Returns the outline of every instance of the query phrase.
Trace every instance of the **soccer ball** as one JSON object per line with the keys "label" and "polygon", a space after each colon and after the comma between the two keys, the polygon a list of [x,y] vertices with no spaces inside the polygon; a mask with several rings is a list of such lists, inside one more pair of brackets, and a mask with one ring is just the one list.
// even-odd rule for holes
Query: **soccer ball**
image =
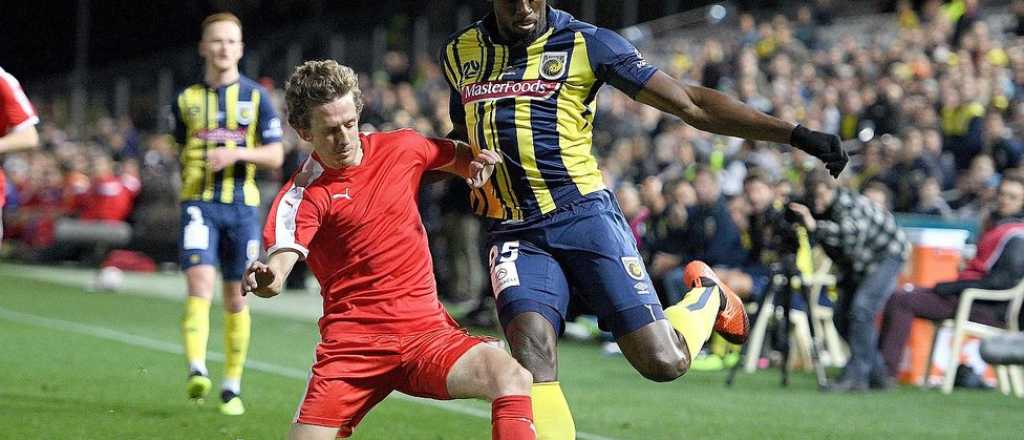
{"label": "soccer ball", "polygon": [[94,281],[94,290],[99,291],[118,291],[123,287],[124,279],[124,275],[120,268],[109,266],[101,269],[98,273]]}

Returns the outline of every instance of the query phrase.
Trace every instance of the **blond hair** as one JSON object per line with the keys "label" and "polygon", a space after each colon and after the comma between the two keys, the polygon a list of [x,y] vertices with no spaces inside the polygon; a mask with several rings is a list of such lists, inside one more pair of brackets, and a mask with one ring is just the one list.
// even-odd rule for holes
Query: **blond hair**
{"label": "blond hair", "polygon": [[201,22],[201,36],[211,24],[224,21],[231,22],[237,25],[241,31],[242,25],[240,19],[235,15],[229,12],[222,12],[218,13],[215,13],[208,16]]}
{"label": "blond hair", "polygon": [[313,108],[333,101],[351,92],[357,113],[361,113],[363,105],[357,76],[352,68],[339,64],[332,60],[310,60],[297,67],[285,85],[285,95],[288,112],[288,122],[296,129],[310,129],[310,114]]}

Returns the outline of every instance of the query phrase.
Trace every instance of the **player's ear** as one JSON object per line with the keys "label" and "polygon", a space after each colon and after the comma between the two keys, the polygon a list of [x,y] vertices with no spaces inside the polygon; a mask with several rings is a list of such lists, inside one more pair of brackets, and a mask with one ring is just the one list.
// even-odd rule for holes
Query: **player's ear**
{"label": "player's ear", "polygon": [[306,128],[297,128],[296,131],[301,139],[307,142],[312,142],[312,134],[310,130]]}

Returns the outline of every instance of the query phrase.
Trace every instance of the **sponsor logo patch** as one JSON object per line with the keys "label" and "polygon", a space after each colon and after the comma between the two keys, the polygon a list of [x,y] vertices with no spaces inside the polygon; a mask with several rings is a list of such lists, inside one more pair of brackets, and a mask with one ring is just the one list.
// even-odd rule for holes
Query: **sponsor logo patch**
{"label": "sponsor logo patch", "polygon": [[479,61],[475,60],[471,60],[462,64],[461,70],[463,78],[474,77],[479,73],[481,65]]}
{"label": "sponsor logo patch", "polygon": [[559,82],[544,80],[529,80],[527,81],[489,81],[470,84],[462,87],[461,91],[462,103],[467,104],[480,101],[488,101],[506,98],[514,98],[518,97],[545,100],[553,96],[560,86]]}
{"label": "sponsor logo patch", "polygon": [[232,130],[225,128],[217,128],[212,130],[206,129],[196,131],[195,138],[205,141],[225,143],[229,141],[238,142],[240,143],[245,141],[246,135],[246,129],[242,128]]}

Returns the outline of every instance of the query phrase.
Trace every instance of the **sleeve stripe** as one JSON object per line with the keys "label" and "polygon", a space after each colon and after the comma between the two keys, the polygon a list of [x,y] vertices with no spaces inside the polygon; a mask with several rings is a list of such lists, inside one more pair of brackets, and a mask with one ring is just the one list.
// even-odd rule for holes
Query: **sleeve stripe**
{"label": "sleeve stripe", "polygon": [[9,86],[15,99],[25,114],[30,119],[34,118],[36,115],[34,110],[29,100],[25,94],[16,78],[5,71],[0,70],[0,76]]}
{"label": "sleeve stripe", "polygon": [[33,115],[29,118],[15,126],[10,129],[8,133],[12,133],[24,129],[28,127],[33,126],[39,123],[39,118]]}
{"label": "sleeve stripe", "polygon": [[452,43],[443,49],[441,60],[442,60],[442,67],[448,82],[451,87],[455,88],[458,82],[457,81],[454,70],[451,65],[450,57],[454,55],[450,55],[454,50],[457,41]]}
{"label": "sleeve stripe", "polygon": [[[303,166],[300,174],[306,174],[300,181],[296,181],[282,197],[276,207],[275,218],[275,235],[274,246],[268,250],[268,255],[280,249],[293,249],[300,252],[305,259],[308,255],[308,249],[296,242],[296,220],[306,187],[313,182],[321,175],[323,170],[311,156]],[[295,180],[300,180],[298,175]]]}
{"label": "sleeve stripe", "polygon": [[991,270],[994,265],[1002,255],[1008,242],[1015,238],[1024,239],[1024,229],[1020,230],[1012,231],[1011,232],[1002,237],[995,250],[989,257],[988,261],[985,262],[985,266],[987,270]]}

